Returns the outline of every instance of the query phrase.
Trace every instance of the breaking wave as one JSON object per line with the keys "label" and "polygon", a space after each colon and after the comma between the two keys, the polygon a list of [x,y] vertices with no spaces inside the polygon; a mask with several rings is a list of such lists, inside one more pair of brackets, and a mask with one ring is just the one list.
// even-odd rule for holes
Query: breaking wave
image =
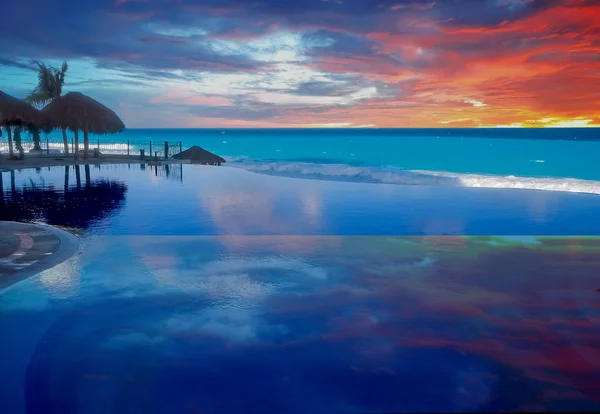
{"label": "breaking wave", "polygon": [[472,174],[437,171],[411,170],[405,170],[393,167],[379,167],[333,163],[293,162],[268,160],[264,161],[252,160],[244,157],[228,158],[228,166],[239,168],[258,173],[299,178],[305,178],[342,181],[378,183],[406,185],[488,188],[520,189],[571,192],[577,193],[600,194],[600,181],[587,180],[568,178],[551,178]]}

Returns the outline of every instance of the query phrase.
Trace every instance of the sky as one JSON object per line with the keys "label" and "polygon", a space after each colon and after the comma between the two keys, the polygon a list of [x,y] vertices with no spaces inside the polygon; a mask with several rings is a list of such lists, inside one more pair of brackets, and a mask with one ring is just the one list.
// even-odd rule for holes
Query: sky
{"label": "sky", "polygon": [[0,27],[0,90],[23,99],[37,81],[34,60],[59,66],[64,59],[70,64],[64,92],[77,91],[90,95],[117,112],[129,128],[324,127],[524,127],[600,126],[600,0],[147,0],[22,0],[3,4],[3,18]]}

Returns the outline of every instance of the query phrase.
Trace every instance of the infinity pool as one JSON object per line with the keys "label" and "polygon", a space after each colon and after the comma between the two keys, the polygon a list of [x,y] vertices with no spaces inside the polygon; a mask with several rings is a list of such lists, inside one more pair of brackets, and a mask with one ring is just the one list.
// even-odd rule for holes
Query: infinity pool
{"label": "infinity pool", "polygon": [[136,165],[102,165],[85,167],[59,167],[1,173],[5,193],[0,208],[0,219],[9,220],[41,221],[83,230],[85,234],[128,235],[498,235],[600,235],[600,196],[546,191],[416,186],[322,181],[269,176],[226,167],[218,168],[194,165],[152,167]]}
{"label": "infinity pool", "polygon": [[75,170],[71,167],[3,174],[4,194],[0,218],[48,222],[69,228],[83,236],[81,253],[54,268],[0,291],[0,413],[340,413],[506,411],[600,411],[600,236],[600,222],[596,218],[600,197],[550,192],[414,187],[325,182],[262,176],[235,169],[189,166],[153,169],[127,165]]}

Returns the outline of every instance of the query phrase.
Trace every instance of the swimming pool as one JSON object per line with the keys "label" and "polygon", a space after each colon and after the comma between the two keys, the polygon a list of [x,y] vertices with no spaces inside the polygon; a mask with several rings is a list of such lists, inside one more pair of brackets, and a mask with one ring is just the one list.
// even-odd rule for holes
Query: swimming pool
{"label": "swimming pool", "polygon": [[54,167],[41,169],[2,173],[6,201],[0,213],[0,219],[37,220],[84,230],[88,233],[108,235],[469,235],[600,235],[600,221],[597,216],[600,206],[600,197],[596,195],[545,191],[450,187],[408,186],[301,179],[263,175],[227,167],[217,168],[195,165],[177,165],[154,167],[124,164],[81,167]]}
{"label": "swimming pool", "polygon": [[565,411],[600,410],[600,292],[600,237],[600,222],[594,217],[600,206],[599,196],[550,192],[341,183],[263,176],[236,169],[193,166],[147,167],[120,165],[74,169],[56,168],[3,173],[4,192],[2,218],[44,221],[74,229],[84,237],[81,253],[54,268],[0,291],[0,412],[152,413],[273,412],[300,413],[548,410]]}

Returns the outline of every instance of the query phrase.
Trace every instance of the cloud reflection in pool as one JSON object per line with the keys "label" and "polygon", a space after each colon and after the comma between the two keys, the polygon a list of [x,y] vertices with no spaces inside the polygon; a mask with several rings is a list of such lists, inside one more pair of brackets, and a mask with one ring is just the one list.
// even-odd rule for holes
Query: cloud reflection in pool
{"label": "cloud reflection in pool", "polygon": [[[543,238],[527,239],[494,237],[311,237],[295,253],[290,242],[284,252],[272,248],[282,243],[285,236],[253,236],[232,247],[217,237],[103,237],[94,252],[82,254],[79,293],[76,297],[55,296],[34,278],[11,287],[0,300],[0,331],[10,333],[0,357],[4,388],[0,393],[0,407],[19,407],[19,394],[25,402],[24,412],[136,412],[280,412],[284,413],[425,411],[592,410],[600,409],[600,333],[600,306],[597,295],[600,249],[599,238]],[[30,298],[37,296],[48,298],[46,308],[10,307],[11,297]]]}

